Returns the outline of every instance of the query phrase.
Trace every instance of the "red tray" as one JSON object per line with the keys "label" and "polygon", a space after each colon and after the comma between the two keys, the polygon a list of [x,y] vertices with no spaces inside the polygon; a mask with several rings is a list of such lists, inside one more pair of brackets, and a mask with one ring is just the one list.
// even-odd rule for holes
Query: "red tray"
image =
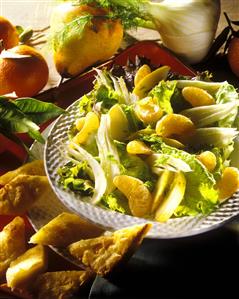
{"label": "red tray", "polygon": [[[141,41],[131,46],[116,56],[114,58],[99,66],[99,68],[111,68],[113,64],[125,65],[128,59],[134,60],[136,56],[143,56],[151,60],[152,64],[156,66],[162,65],[166,65],[170,66],[172,71],[176,72],[183,75],[195,76],[195,72],[189,67],[182,63],[167,50],[162,48],[159,44],[151,41]],[[48,90],[39,94],[36,98],[42,100],[57,103],[60,107],[65,108],[84,94],[90,91],[92,88],[96,72],[94,69],[66,81],[59,86]],[[26,161],[27,155],[24,149],[1,135],[0,136],[0,174],[2,174],[9,170],[16,168]],[[0,216],[0,230],[13,219],[13,216]],[[28,231],[28,235],[34,232],[25,216],[26,226]],[[26,135],[21,135],[25,142],[30,145],[31,141]],[[41,127],[41,129],[45,129],[46,124]],[[62,265],[67,265],[64,261]]]}
{"label": "red tray", "polygon": [[[176,72],[182,75],[194,76],[195,72],[189,67],[184,64],[170,53],[169,51],[161,47],[159,44],[152,41],[141,41],[129,47],[110,60],[97,67],[102,68],[111,68],[113,64],[125,65],[128,59],[134,60],[136,56],[143,56],[151,60],[152,64],[156,66],[162,65],[166,65],[170,66],[172,71]],[[93,69],[88,72],[66,81],[59,86],[48,90],[39,94],[36,98],[44,101],[53,102],[63,108],[65,108],[73,102],[92,89],[96,71]],[[0,174],[17,167],[26,160],[26,153],[24,149],[14,143],[1,135],[0,136]],[[24,135],[21,136],[28,145],[32,141]],[[41,129],[46,128],[44,124]]]}

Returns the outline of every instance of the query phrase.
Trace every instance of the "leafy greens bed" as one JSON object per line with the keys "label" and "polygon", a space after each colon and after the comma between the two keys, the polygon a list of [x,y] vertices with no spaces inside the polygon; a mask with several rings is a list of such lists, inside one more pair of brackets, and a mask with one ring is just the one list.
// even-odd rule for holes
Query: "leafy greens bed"
{"label": "leafy greens bed", "polygon": [[67,153],[68,162],[58,169],[59,183],[66,189],[74,191],[93,204],[122,213],[164,222],[173,217],[202,214],[209,214],[238,189],[239,176],[236,168],[230,166],[230,157],[234,147],[234,141],[238,133],[238,112],[239,96],[234,87],[226,82],[211,82],[208,74],[192,78],[180,76],[171,72],[169,66],[154,67],[145,59],[137,58],[135,63],[130,62],[126,67],[114,66],[112,70],[98,70],[92,91],[82,97],[79,103],[79,112],[69,132],[69,141]]}

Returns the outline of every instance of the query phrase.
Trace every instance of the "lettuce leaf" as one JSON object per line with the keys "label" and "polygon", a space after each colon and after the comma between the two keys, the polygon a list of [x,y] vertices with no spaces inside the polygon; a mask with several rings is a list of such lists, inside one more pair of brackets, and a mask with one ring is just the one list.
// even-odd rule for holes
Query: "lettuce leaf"
{"label": "lettuce leaf", "polygon": [[114,211],[119,212],[123,214],[131,214],[130,211],[128,204],[128,200],[127,199],[119,190],[116,190],[111,193],[103,196],[99,204],[106,208]]}
{"label": "lettuce leaf", "polygon": [[160,107],[165,113],[170,114],[168,113],[173,113],[173,110],[171,104],[171,98],[174,93],[177,83],[177,81],[160,81],[160,83],[155,87],[153,89],[149,94],[149,96],[152,96],[156,98]]}
{"label": "lettuce leaf", "polygon": [[188,207],[189,209],[199,213],[207,214],[211,212],[217,205],[218,201],[218,194],[214,187],[216,182],[213,175],[207,171],[206,167],[196,158],[196,156],[181,150],[162,144],[162,153],[170,155],[173,157],[181,159],[189,165],[192,170],[193,171],[184,173],[186,178],[187,184],[184,198],[181,205]]}
{"label": "lettuce leaf", "polygon": [[160,152],[161,151],[161,147],[164,142],[163,143],[163,138],[158,136],[155,132],[154,134],[149,134],[151,135],[145,134],[140,134],[138,138],[140,140],[146,143],[152,150],[156,152]]}
{"label": "lettuce leaf", "polygon": [[91,111],[92,111],[93,106],[95,101],[93,94],[93,92],[92,92],[87,95],[85,95],[80,98],[79,105],[79,113],[80,115],[84,115]]}
{"label": "lettuce leaf", "polygon": [[235,122],[236,117],[238,113],[239,96],[235,88],[231,85],[226,82],[219,88],[215,95],[217,105],[218,104],[233,103],[237,103],[237,104],[231,111],[231,113],[224,118],[220,118],[222,119],[217,124],[221,127],[233,127],[233,123]]}
{"label": "lettuce leaf", "polygon": [[92,196],[94,192],[93,184],[94,184],[89,175],[89,168],[86,162],[80,162],[76,164],[75,164],[71,161],[70,161],[63,166],[59,168],[58,168],[57,172],[60,178],[59,179],[59,183],[65,188],[63,189],[68,189],[73,191],[83,196]]}
{"label": "lettuce leaf", "polygon": [[96,89],[94,94],[96,103],[101,103],[101,112],[103,113],[107,113],[110,108],[114,105],[119,102],[119,97],[117,93],[112,89],[111,89],[104,85],[100,85],[98,89]]}
{"label": "lettuce leaf", "polygon": [[135,109],[133,105],[128,105],[122,104],[121,107],[123,110],[127,118],[129,125],[129,129],[131,132],[135,132],[143,128],[143,123],[137,116],[135,112]]}
{"label": "lettuce leaf", "polygon": [[149,182],[146,184],[151,184],[151,182],[154,186],[154,175],[151,171],[150,168],[146,162],[136,155],[128,154],[126,150],[126,144],[122,142],[115,141],[115,143],[117,147],[120,160],[121,175],[122,174],[124,174],[135,177],[143,181],[144,182]]}

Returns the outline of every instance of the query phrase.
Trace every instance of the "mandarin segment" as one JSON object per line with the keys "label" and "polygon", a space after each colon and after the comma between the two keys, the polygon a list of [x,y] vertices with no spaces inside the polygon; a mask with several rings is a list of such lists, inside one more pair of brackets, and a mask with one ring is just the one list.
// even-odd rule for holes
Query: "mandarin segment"
{"label": "mandarin segment", "polygon": [[182,90],[182,94],[185,100],[191,104],[194,107],[204,106],[211,105],[215,104],[215,101],[213,97],[205,90],[204,89],[192,86],[188,86],[190,87],[184,87]]}
{"label": "mandarin segment", "polygon": [[166,115],[157,122],[156,127],[156,133],[160,136],[168,138],[172,138],[183,142],[194,135],[196,130],[195,126],[191,120],[183,115],[177,114],[171,113],[173,114],[168,114]]}
{"label": "mandarin segment", "polygon": [[163,112],[159,106],[156,99],[151,97],[147,97],[143,99],[136,102],[135,107],[135,111],[139,119],[145,123],[146,124],[150,124],[155,123],[163,116]]}
{"label": "mandarin segment", "polygon": [[85,123],[86,117],[82,117],[78,118],[75,122],[76,129],[79,131],[81,131],[81,130],[83,127]]}
{"label": "mandarin segment", "polygon": [[148,189],[140,179],[131,176],[125,175],[121,175],[114,177],[113,182],[116,187],[127,197],[129,203],[129,207],[131,211],[133,216],[142,217],[143,217],[149,214],[151,209],[152,203],[152,197],[150,192]]}
{"label": "mandarin segment", "polygon": [[195,157],[206,167],[208,171],[212,172],[215,168],[217,163],[217,161],[216,157],[214,153],[210,151],[205,151]]}
{"label": "mandarin segment", "polygon": [[221,178],[218,183],[217,186],[219,193],[219,201],[222,202],[231,197],[239,188],[239,170],[235,167],[226,167],[223,172]]}
{"label": "mandarin segment", "polygon": [[[85,118],[82,122],[82,127],[75,137],[73,138],[73,142],[75,142],[77,144],[81,144],[85,143],[88,139],[89,136],[99,128],[99,119],[97,115],[93,112],[88,112]],[[78,125],[80,128],[79,124]]]}
{"label": "mandarin segment", "polygon": [[152,154],[152,150],[143,142],[139,140],[133,140],[128,143],[126,149],[129,154],[141,154],[148,155]]}

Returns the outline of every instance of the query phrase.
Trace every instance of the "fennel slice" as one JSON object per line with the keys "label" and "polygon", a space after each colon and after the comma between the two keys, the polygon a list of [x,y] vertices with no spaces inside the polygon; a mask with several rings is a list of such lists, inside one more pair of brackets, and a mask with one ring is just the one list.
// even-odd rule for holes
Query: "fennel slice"
{"label": "fennel slice", "polygon": [[179,113],[191,119],[196,126],[198,128],[207,126],[223,119],[230,115],[231,111],[239,105],[238,102],[227,102],[229,103],[221,104],[217,104],[213,105],[196,107],[184,110]]}
{"label": "fennel slice", "polygon": [[113,178],[118,175],[120,174],[120,162],[117,150],[112,140],[109,135],[109,115],[105,114],[102,114],[101,117],[100,126],[97,133],[96,138],[96,142],[98,147],[100,160],[101,162],[101,166],[105,175],[107,183],[106,189],[106,193],[108,194],[113,191],[115,187],[113,183]]}
{"label": "fennel slice", "polygon": [[147,161],[152,168],[152,171],[153,169],[154,173],[159,174],[159,173],[157,169],[163,170],[161,169],[168,169],[168,170],[176,172],[180,171],[185,172],[191,172],[192,170],[190,166],[185,162],[181,159],[165,154],[152,154],[147,160]]}
{"label": "fennel slice", "polygon": [[236,128],[226,128],[214,127],[210,127],[208,128],[202,128],[196,129],[196,133],[195,134],[190,140],[190,144],[198,146],[204,145],[208,145],[210,146],[212,145],[216,147],[225,147],[232,143],[234,139],[238,134],[239,133]]}
{"label": "fennel slice", "polygon": [[93,172],[95,181],[95,185],[94,189],[95,189],[93,196],[91,198],[90,202],[93,204],[97,204],[101,199],[105,192],[107,187],[107,183],[104,171],[103,170],[99,163],[86,151],[81,147],[75,143],[71,143],[73,144],[74,148],[68,147],[68,154],[73,156],[76,159],[80,161],[86,161],[91,168]]}

